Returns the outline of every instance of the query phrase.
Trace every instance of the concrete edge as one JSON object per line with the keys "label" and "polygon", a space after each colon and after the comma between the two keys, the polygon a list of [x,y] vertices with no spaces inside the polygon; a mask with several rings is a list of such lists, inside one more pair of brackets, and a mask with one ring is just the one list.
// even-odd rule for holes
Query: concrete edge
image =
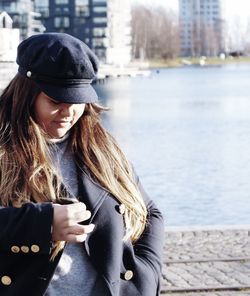
{"label": "concrete edge", "polygon": [[200,231],[221,231],[240,230],[249,230],[250,232],[250,224],[244,224],[242,225],[199,225],[181,226],[166,226],[165,228],[165,232],[181,232]]}

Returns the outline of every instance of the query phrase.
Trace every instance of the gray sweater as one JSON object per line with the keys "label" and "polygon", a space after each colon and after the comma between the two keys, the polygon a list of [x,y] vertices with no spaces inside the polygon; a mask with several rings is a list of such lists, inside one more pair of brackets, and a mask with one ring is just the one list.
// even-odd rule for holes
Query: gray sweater
{"label": "gray sweater", "polygon": [[[110,295],[106,288],[102,278],[98,274],[91,262],[86,252],[84,243],[67,243],[63,253],[47,291],[46,291],[45,296],[106,296]],[[76,165],[72,154],[67,147],[68,141],[66,136],[62,141],[58,141],[51,146],[51,151],[56,167],[61,173],[64,185],[71,194],[76,197],[79,196],[79,190]]]}

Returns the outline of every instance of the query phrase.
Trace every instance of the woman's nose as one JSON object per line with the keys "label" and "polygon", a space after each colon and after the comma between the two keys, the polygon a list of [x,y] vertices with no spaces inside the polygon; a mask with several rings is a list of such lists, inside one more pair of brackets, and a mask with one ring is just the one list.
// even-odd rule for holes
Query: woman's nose
{"label": "woman's nose", "polygon": [[69,117],[73,115],[74,111],[74,105],[72,104],[63,104],[62,107],[61,111],[61,115]]}

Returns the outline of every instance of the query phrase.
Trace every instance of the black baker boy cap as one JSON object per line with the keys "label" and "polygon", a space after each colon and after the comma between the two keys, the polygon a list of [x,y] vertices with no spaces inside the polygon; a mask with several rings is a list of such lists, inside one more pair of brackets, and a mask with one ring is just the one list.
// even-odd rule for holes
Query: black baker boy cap
{"label": "black baker boy cap", "polygon": [[91,85],[91,83],[96,77],[98,69],[98,60],[95,54],[80,40],[70,35],[63,33],[44,33],[31,36],[20,43],[18,47],[16,61],[19,66],[18,71],[21,75],[33,80],[46,95],[59,102],[74,104],[81,103],[92,103],[97,101],[98,97],[95,91]]}

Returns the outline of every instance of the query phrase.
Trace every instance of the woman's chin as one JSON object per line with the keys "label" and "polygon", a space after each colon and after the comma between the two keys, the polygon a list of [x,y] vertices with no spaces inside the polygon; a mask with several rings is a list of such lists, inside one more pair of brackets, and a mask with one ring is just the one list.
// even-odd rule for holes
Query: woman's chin
{"label": "woman's chin", "polygon": [[62,138],[67,134],[68,130],[69,129],[59,129],[55,131],[54,131],[49,134],[51,138],[57,139]]}

